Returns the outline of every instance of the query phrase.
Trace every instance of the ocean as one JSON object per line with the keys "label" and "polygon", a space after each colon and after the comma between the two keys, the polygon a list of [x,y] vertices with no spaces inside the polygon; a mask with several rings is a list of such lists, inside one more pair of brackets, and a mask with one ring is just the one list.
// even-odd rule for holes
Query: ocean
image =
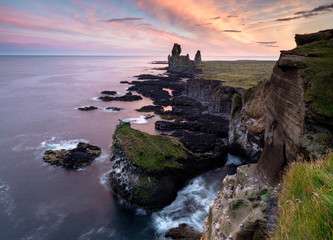
{"label": "ocean", "polygon": [[[101,102],[97,98],[102,90],[115,90],[119,96],[125,94],[129,85],[119,82],[136,80],[133,76],[140,74],[160,74],[165,71],[155,69],[166,65],[151,64],[152,61],[164,61],[166,57],[100,57],[78,56],[74,57],[64,56],[1,56],[0,61],[0,212],[0,239],[12,240],[67,239],[89,240],[102,239],[141,239],[163,239],[165,231],[182,223],[186,223],[200,231],[204,219],[207,215],[209,206],[221,186],[222,179],[229,172],[226,167],[207,172],[189,181],[186,187],[179,191],[177,199],[170,205],[157,212],[151,213],[130,206],[112,196],[107,181],[107,175],[111,168],[110,155],[110,148],[112,144],[112,136],[119,119],[131,121],[132,127],[153,134],[160,134],[154,127],[155,121],[159,120],[159,116],[146,120],[136,109],[153,103],[150,99],[143,97],[143,100],[132,102]],[[73,148],[80,140],[101,147],[103,154],[89,166],[75,171],[49,165],[42,161],[43,152],[47,149]],[[98,105],[98,110],[84,112],[76,109],[80,106]],[[241,159],[228,155],[228,164],[240,164]],[[120,112],[108,111],[104,108],[109,106],[123,108]],[[184,205],[194,206],[187,209]]]}

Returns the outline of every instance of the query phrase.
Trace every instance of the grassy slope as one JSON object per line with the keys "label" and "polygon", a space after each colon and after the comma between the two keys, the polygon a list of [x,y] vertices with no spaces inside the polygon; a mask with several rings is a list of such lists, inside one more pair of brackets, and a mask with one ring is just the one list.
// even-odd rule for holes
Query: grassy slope
{"label": "grassy slope", "polygon": [[273,240],[292,239],[298,240],[319,239],[333,239],[333,157],[333,153],[331,152],[321,159],[311,163],[301,162],[297,162],[291,165],[283,179],[282,191],[279,197],[280,215],[278,218],[277,231],[276,235],[272,238]]}
{"label": "grassy slope", "polygon": [[306,87],[306,91],[305,98],[310,104],[314,111],[324,116],[329,117],[333,117],[333,39],[311,43],[301,46],[293,50],[298,54],[304,56],[308,56],[303,60],[307,67],[304,72],[304,76]]}
{"label": "grassy slope", "polygon": [[227,84],[224,85],[235,87],[241,87],[247,89],[251,87],[256,86],[259,81],[270,78],[276,61],[207,61],[200,64],[198,68],[202,70],[202,74],[197,74],[195,78],[199,79],[214,80],[223,81]]}
{"label": "grassy slope", "polygon": [[162,171],[166,168],[180,168],[183,166],[178,161],[178,160],[187,158],[189,151],[176,139],[168,136],[152,135],[148,134],[131,128],[129,123],[120,123],[117,128],[114,135],[114,140],[118,142],[120,146],[124,151],[131,159],[137,165],[147,170],[157,172]]}

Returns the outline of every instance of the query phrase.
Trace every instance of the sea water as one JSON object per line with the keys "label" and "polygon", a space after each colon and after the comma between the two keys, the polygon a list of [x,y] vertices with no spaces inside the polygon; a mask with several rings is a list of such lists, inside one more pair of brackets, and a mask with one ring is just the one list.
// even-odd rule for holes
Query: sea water
{"label": "sea water", "polygon": [[[230,170],[230,166],[205,173],[190,181],[187,186],[180,191],[177,198],[172,204],[157,212],[151,213],[130,206],[112,196],[107,181],[107,177],[112,165],[109,159],[112,136],[119,119],[132,122],[134,128],[153,134],[159,134],[154,128],[154,122],[159,120],[159,116],[146,120],[142,114],[134,110],[146,105],[151,105],[152,101],[147,98],[133,102],[102,102],[97,99],[103,90],[115,90],[119,96],[125,94],[128,86],[119,82],[136,80],[133,76],[140,74],[158,74],[164,71],[155,69],[166,65],[154,65],[150,62],[165,60],[164,57],[96,57],[34,56],[2,56],[0,62],[0,239],[21,240],[48,239],[78,239],[82,240],[95,239],[163,239],[165,231],[182,223],[186,223],[200,231],[210,203],[220,188],[222,179]],[[100,146],[103,154],[89,166],[76,171],[48,165],[42,161],[43,152],[47,149],[72,149],[81,141]],[[92,105],[100,108],[92,111],[78,111],[78,107]],[[229,155],[229,164],[240,164],[236,158]],[[122,108],[120,112],[104,110],[108,107]]]}

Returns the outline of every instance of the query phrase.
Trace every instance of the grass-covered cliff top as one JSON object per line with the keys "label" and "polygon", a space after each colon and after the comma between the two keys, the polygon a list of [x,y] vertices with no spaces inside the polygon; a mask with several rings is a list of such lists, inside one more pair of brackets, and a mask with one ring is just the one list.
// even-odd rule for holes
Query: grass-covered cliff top
{"label": "grass-covered cliff top", "polygon": [[277,229],[276,235],[271,240],[292,239],[333,239],[333,151],[322,158],[314,162],[296,162],[291,165],[283,179],[282,190],[279,199],[280,214],[278,218]]}
{"label": "grass-covered cliff top", "polygon": [[129,158],[137,165],[149,171],[155,172],[162,171],[166,168],[180,168],[183,166],[178,161],[178,160],[187,158],[189,152],[177,139],[167,136],[155,135],[151,135],[131,128],[130,123],[120,122],[117,127],[115,132],[113,136],[115,143],[116,141]]}
{"label": "grass-covered cliff top", "polygon": [[302,60],[306,65],[307,67],[304,72],[304,77],[306,86],[306,90],[305,97],[310,104],[314,111],[322,115],[329,117],[333,117],[333,39],[328,40],[324,40],[300,46],[293,50],[299,55],[307,57]]}
{"label": "grass-covered cliff top", "polygon": [[202,73],[195,76],[196,79],[216,80],[225,82],[225,86],[240,87],[246,89],[257,85],[258,82],[265,79],[269,79],[273,71],[273,68],[276,62],[274,61],[257,61],[246,60],[242,61],[207,61],[203,62],[196,67],[202,70]]}

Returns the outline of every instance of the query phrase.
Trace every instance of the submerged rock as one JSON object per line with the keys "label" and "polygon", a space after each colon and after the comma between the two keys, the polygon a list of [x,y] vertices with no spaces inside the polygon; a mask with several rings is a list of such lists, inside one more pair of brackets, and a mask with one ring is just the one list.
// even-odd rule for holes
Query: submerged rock
{"label": "submerged rock", "polygon": [[48,163],[52,165],[63,166],[66,168],[76,169],[80,167],[89,165],[95,158],[99,157],[101,153],[101,149],[99,147],[88,144],[87,143],[79,142],[77,145],[77,147],[71,150],[67,150],[63,149],[59,150],[47,150],[44,152],[45,156],[43,156],[43,160]]}
{"label": "submerged rock", "polygon": [[99,108],[95,106],[81,106],[83,107],[78,107],[78,110],[85,111],[95,110]]}

